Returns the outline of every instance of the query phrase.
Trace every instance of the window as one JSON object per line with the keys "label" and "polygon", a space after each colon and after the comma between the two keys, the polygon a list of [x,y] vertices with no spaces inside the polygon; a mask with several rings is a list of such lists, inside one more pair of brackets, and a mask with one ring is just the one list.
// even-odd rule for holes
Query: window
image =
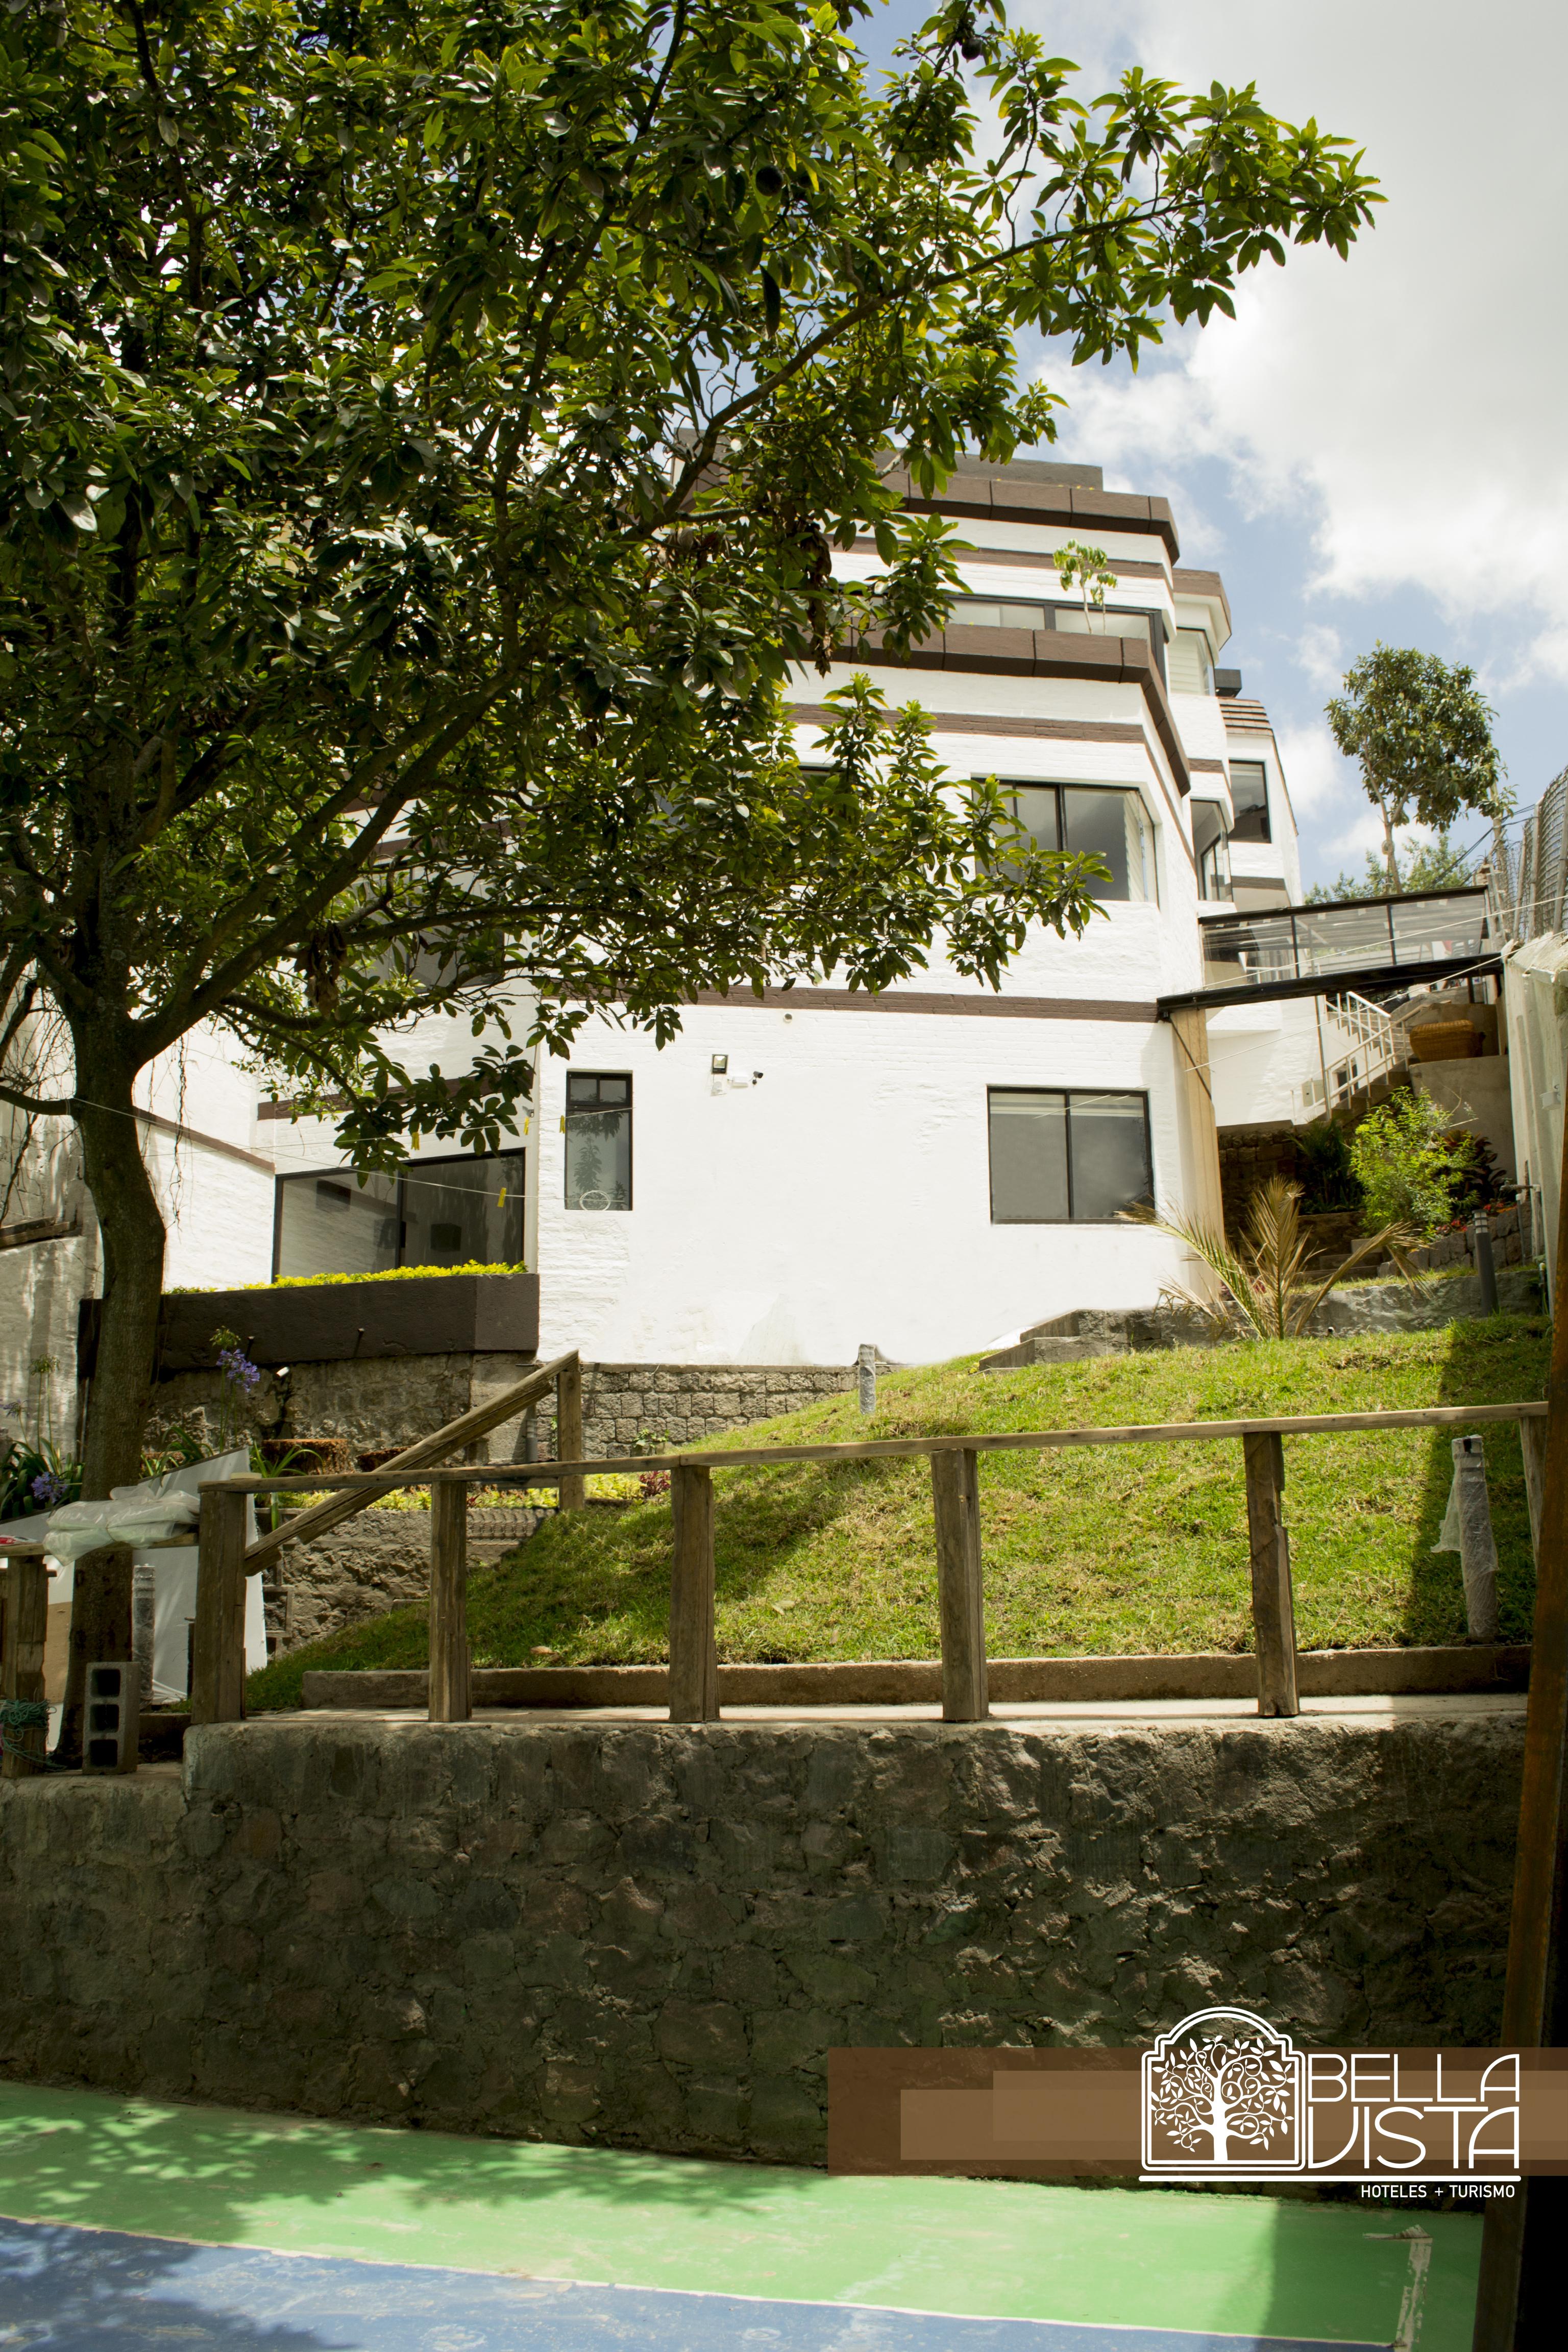
{"label": "window", "polygon": [[1268,843],[1271,835],[1266,770],[1262,762],[1231,761],[1231,797],[1236,816],[1231,834],[1232,840]]}
{"label": "window", "polygon": [[1102,1223],[1152,1197],[1147,1097],[1141,1093],[991,1088],[988,1094],[991,1220],[997,1223]]}
{"label": "window", "polygon": [[1208,695],[1213,692],[1212,667],[1206,635],[1199,629],[1178,628],[1169,656],[1169,685],[1172,691]]}
{"label": "window", "polygon": [[1081,605],[1062,605],[1055,608],[1055,626],[1060,632],[1138,639],[1147,643],[1151,636],[1151,618],[1149,614],[1093,608],[1086,612]]}
{"label": "window", "polygon": [[278,1181],[273,1277],[387,1271],[404,1265],[516,1265],[522,1261],[525,1155],[520,1151],[479,1157],[464,1155],[407,1162],[396,1174],[374,1173],[361,1185],[352,1170],[288,1176]]}
{"label": "window", "polygon": [[1110,870],[1110,881],[1098,887],[1106,900],[1152,902],[1157,898],[1152,832],[1140,793],[1134,791],[1070,785],[1027,785],[1019,783],[1007,786],[1017,824],[1044,850],[1098,855]]}
{"label": "window", "polygon": [[568,1209],[591,1212],[628,1211],[632,1208],[632,1083],[629,1075],[572,1073],[567,1077],[565,1175],[565,1204]]}
{"label": "window", "polygon": [[1231,883],[1224,810],[1217,802],[1194,797],[1191,803],[1192,835],[1198,877],[1198,895],[1201,900],[1230,902]]}

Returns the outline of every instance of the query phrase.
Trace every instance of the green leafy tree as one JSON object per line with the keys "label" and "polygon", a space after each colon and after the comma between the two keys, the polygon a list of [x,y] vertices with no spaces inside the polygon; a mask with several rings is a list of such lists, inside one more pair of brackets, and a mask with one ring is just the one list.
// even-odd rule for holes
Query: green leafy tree
{"label": "green leafy tree", "polygon": [[1504,769],[1491,739],[1492,709],[1476,688],[1471,667],[1379,643],[1344,674],[1345,693],[1325,706],[1331,728],[1341,752],[1359,761],[1367,796],[1381,815],[1384,828],[1385,890],[1394,895],[1402,888],[1394,829],[1413,820],[1443,835],[1466,810],[1498,819],[1513,806],[1503,782]]}
{"label": "green leafy tree", "polygon": [[1455,1114],[1421,1091],[1402,1087],[1361,1120],[1351,1141],[1351,1165],[1362,1190],[1366,1222],[1403,1223],[1425,1239],[1452,1222],[1476,1151],[1472,1139],[1455,1126]]}
{"label": "green leafy tree", "polygon": [[[1304,242],[1346,251],[1377,198],[1343,141],[1271,119],[1250,89],[1187,95],[1139,71],[1086,107],[1065,64],[985,0],[940,8],[874,91],[850,37],[857,0],[25,0],[0,18],[0,1096],[27,1118],[73,1118],[104,1240],[105,1299],[84,1466],[89,1496],[136,1475],[162,1276],[164,1230],[139,1149],[134,1080],[201,1024],[224,1024],[303,1106],[340,1109],[342,1147],[361,1168],[392,1163],[410,1130],[493,1146],[530,1088],[532,1047],[563,1045],[597,1000],[668,1036],[694,992],[837,970],[871,989],[918,968],[939,933],[960,969],[993,982],[1032,921],[1082,925],[1093,870],[1021,856],[994,793],[952,803],[912,715],[889,725],[863,684],[842,704],[825,773],[799,773],[783,724],[787,676],[874,625],[895,650],[942,620],[954,572],[939,523],[900,518],[895,467],[930,493],[963,448],[998,458],[1051,432],[1054,394],[1016,386],[1015,335],[1037,331],[1080,361],[1138,352],[1162,324],[1229,311],[1238,274]],[[415,1066],[409,1026],[429,1012],[469,1019],[475,1051],[460,1073]],[[884,570],[847,604],[831,556],[870,537]]]}
{"label": "green leafy tree", "polygon": [[[1471,879],[1467,856],[1454,848],[1446,831],[1435,842],[1420,843],[1414,835],[1405,835],[1403,863],[1396,856],[1394,894],[1409,894],[1468,887]],[[1367,852],[1363,875],[1359,877],[1342,871],[1331,885],[1318,884],[1305,894],[1303,904],[1319,905],[1383,898],[1391,894],[1387,864]]]}

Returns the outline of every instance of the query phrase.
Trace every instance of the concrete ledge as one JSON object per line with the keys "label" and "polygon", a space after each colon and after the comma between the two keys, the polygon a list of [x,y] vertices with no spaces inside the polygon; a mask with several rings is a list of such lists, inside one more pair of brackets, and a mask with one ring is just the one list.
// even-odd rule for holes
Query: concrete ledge
{"label": "concrete ledge", "polygon": [[[1250,1654],[992,1659],[988,1670],[991,1698],[1000,1703],[1249,1697],[1257,1694],[1256,1664]],[[1299,1689],[1307,1697],[1525,1690],[1528,1686],[1530,1653],[1527,1646],[1468,1646],[1302,1652],[1299,1658]],[[854,1661],[720,1665],[721,1703],[758,1706],[931,1704],[941,1699],[941,1665],[928,1661]],[[472,1677],[477,1707],[562,1708],[663,1705],[668,1699],[668,1670],[662,1664],[480,1669]],[[308,1709],[425,1707],[429,1676],[417,1670],[309,1671],[303,1677],[302,1704]]]}

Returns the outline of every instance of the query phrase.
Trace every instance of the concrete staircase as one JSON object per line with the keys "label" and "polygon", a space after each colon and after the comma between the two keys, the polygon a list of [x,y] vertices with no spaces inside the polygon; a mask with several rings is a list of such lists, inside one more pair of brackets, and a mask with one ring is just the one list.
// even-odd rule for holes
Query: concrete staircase
{"label": "concrete staircase", "polygon": [[1008,1370],[1036,1365],[1064,1363],[1097,1357],[1210,1343],[1214,1335],[1202,1317],[1193,1312],[1162,1306],[1139,1309],[1099,1310],[1083,1307],[1026,1328],[1014,1345],[981,1358],[977,1368],[984,1371]]}

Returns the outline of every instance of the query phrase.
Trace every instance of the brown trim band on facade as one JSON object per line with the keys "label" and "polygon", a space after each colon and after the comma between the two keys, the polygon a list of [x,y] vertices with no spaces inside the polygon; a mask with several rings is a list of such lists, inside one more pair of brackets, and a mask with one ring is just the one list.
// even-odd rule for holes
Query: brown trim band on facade
{"label": "brown trim band on facade", "polygon": [[[185,1142],[264,1171],[271,1178],[278,1172],[272,1160],[220,1139],[208,1135],[138,1106],[133,1112],[139,1123],[174,1139],[178,1142]],[[264,1105],[259,1115],[269,1115]]]}
{"label": "brown trim band on facade", "polygon": [[1084,637],[1057,632],[965,627],[931,636],[899,658],[884,653],[877,632],[835,652],[835,658],[851,667],[867,664],[980,676],[1030,677],[1137,686],[1142,694],[1154,730],[1182,795],[1190,790],[1189,763],[1152,649],[1136,639]]}
{"label": "brown trim band on facade", "polygon": [[753,991],[700,992],[688,1002],[703,1008],[914,1013],[930,1015],[1153,1024],[1160,1015],[1156,1003],[999,996],[987,992],[968,997],[947,992],[891,990],[879,993],[845,989],[765,987],[760,996]]}
{"label": "brown trim band on facade", "polygon": [[[1053,552],[1047,548],[1037,551],[999,549],[972,543],[961,552],[961,560],[979,564],[1054,571]],[[1173,578],[1172,568],[1162,562],[1118,556],[1111,561],[1111,567],[1120,576],[1155,579],[1169,585]],[[876,551],[875,539],[863,534],[855,541],[856,552]]]}
{"label": "brown trim band on facade", "polygon": [[1176,566],[1172,572],[1174,593],[1215,599],[1218,602],[1224,613],[1227,639],[1232,628],[1230,607],[1221,575],[1215,571]]}
{"label": "brown trim band on facade", "polygon": [[1226,763],[1221,761],[1200,757],[1190,757],[1188,764],[1194,772],[1215,773],[1228,777]]}
{"label": "brown trim band on facade", "polygon": [[[1121,742],[1138,745],[1148,754],[1148,735],[1143,726],[1129,721],[1077,720],[925,710],[932,732],[1010,739],[1091,742]],[[1181,823],[1179,808],[1156,762],[1151,763],[1174,822],[1173,831],[1191,867],[1195,871],[1195,857]],[[792,704],[788,709],[793,724],[821,729],[839,714],[822,704]]]}
{"label": "brown trim band on facade", "polygon": [[1179,542],[1171,506],[1162,499],[1024,480],[1001,468],[994,477],[954,474],[939,498],[928,499],[912,493],[908,473],[897,470],[888,477],[888,486],[901,494],[906,510],[1031,524],[1094,525],[1111,531],[1161,538],[1173,565],[1179,559]]}

